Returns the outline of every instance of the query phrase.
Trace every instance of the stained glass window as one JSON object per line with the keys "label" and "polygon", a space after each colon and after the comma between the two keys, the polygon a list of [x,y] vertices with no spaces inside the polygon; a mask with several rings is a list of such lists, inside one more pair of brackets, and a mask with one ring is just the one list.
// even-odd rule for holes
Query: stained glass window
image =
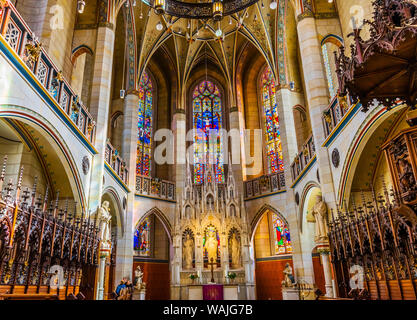
{"label": "stained glass window", "polygon": [[326,44],[323,44],[322,46],[322,50],[323,58],[325,66],[327,79],[330,96],[332,98],[335,96],[336,92],[334,86],[331,68],[329,59],[328,52]]}
{"label": "stained glass window", "polygon": [[[222,146],[222,137],[219,130],[222,129],[223,124],[221,95],[217,86],[212,81],[202,81],[195,89],[193,93],[193,128],[198,130],[194,138],[194,182],[197,184],[203,183],[206,164],[210,163],[214,164],[214,172],[217,183],[224,183],[225,179],[224,174]],[[214,136],[213,133],[217,133],[217,141],[210,143],[210,135]]]}
{"label": "stained glass window", "polygon": [[139,96],[138,119],[138,134],[137,153],[136,174],[150,177],[151,173],[152,138],[153,109],[153,97],[152,88],[153,90],[152,82],[148,74],[145,72],[142,77],[139,84]]}
{"label": "stained glass window", "polygon": [[262,76],[262,98],[264,118],[264,124],[266,148],[268,174],[275,173],[284,170],[282,150],[280,135],[280,130],[276,92],[276,87],[274,78],[271,69],[267,67]]}
{"label": "stained glass window", "polygon": [[139,255],[144,256],[149,256],[150,254],[150,220],[148,216],[142,223],[141,223],[135,231],[134,238],[134,251],[138,251]]}
{"label": "stained glass window", "polygon": [[288,227],[285,223],[279,216],[278,214],[274,213],[272,215],[272,220],[274,232],[275,244],[275,253],[276,255],[287,254],[292,253],[292,248],[290,234]]}
{"label": "stained glass window", "polygon": [[203,242],[203,246],[204,250],[203,255],[205,261],[209,262],[208,259],[208,253],[207,246],[207,242],[210,237],[215,237],[217,240],[217,258],[219,261],[220,257],[220,238],[216,228],[212,225],[209,225],[206,229],[204,233]]}

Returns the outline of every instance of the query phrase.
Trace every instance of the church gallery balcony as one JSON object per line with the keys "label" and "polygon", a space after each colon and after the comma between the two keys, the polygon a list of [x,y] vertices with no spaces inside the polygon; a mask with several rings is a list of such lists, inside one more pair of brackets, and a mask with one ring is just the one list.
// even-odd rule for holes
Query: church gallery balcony
{"label": "church gallery balcony", "polygon": [[293,163],[291,165],[291,172],[293,181],[296,181],[308,166],[315,157],[316,153],[313,136],[310,136],[310,137],[304,145],[303,150],[298,154],[296,156]]}
{"label": "church gallery balcony", "polygon": [[245,201],[250,199],[273,194],[280,192],[285,190],[285,180],[284,171],[276,173],[262,176],[249,181],[244,182],[245,186]]}
{"label": "church gallery balcony", "polygon": [[106,163],[114,172],[121,180],[125,185],[128,185],[128,175],[129,173],[125,162],[120,156],[118,150],[113,147],[110,143],[111,142],[107,141],[105,152],[105,161]]}
{"label": "church gallery balcony", "polygon": [[138,196],[142,196],[146,197],[153,198],[175,202],[176,200],[176,187],[174,182],[167,181],[157,178],[153,178],[145,176],[137,175],[136,178],[136,193]]}
{"label": "church gallery balcony", "polygon": [[324,129],[326,138],[332,134],[335,129],[339,127],[339,125],[346,117],[346,116],[355,104],[352,100],[348,94],[344,97],[336,95],[331,101],[328,107],[324,111],[322,116]]}
{"label": "church gallery balcony", "polygon": [[13,5],[8,1],[2,1],[0,4],[0,27],[1,39],[0,44],[8,51],[12,51],[13,54],[9,55],[10,59],[16,59],[22,66],[23,72],[28,72],[34,80],[33,86],[39,86],[46,99],[50,99],[53,104],[64,113],[69,125],[74,125],[90,143],[94,143],[95,129],[95,122],[85,106],[82,103],[60,71],[48,55],[34,34]]}

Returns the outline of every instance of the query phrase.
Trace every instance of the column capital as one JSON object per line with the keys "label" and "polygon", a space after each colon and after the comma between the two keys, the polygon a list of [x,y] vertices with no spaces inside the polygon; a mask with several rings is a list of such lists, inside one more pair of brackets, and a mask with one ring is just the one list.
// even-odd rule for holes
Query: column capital
{"label": "column capital", "polygon": [[230,108],[229,112],[231,113],[235,112],[239,112],[239,110],[237,106],[234,106]]}
{"label": "column capital", "polygon": [[99,29],[101,27],[108,28],[114,31],[114,24],[110,22],[99,22],[98,25]]}
{"label": "column capital", "polygon": [[175,109],[174,114],[186,114],[186,111],[183,109]]}
{"label": "column capital", "polygon": [[298,23],[306,18],[313,18],[314,20],[314,15],[312,11],[310,10],[305,10],[305,11],[297,16],[297,23]]}
{"label": "column capital", "polygon": [[140,92],[138,90],[132,89],[130,89],[126,91],[126,96],[131,95],[135,95],[139,97],[140,96]]}

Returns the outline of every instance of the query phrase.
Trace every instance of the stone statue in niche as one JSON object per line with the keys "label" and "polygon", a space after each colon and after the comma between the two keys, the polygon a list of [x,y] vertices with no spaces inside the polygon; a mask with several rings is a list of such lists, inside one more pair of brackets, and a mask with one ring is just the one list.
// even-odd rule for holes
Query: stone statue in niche
{"label": "stone statue in niche", "polygon": [[98,210],[97,217],[94,218],[96,218],[101,231],[100,237],[103,245],[107,245],[108,247],[111,243],[111,226],[110,221],[111,223],[111,217],[109,205],[110,205],[108,201],[104,201],[101,206]]}
{"label": "stone statue in niche", "polygon": [[315,240],[316,242],[329,240],[328,239],[327,214],[327,206],[323,200],[321,195],[317,195],[316,198],[316,203],[313,207],[313,211],[312,213],[315,219],[316,226],[315,227]]}
{"label": "stone statue in niche", "polygon": [[230,208],[230,216],[232,217],[236,217],[236,209],[234,205],[231,205]]}
{"label": "stone statue in niche", "polygon": [[218,241],[215,232],[211,232],[208,234],[208,238],[206,242],[206,246],[208,255],[208,259],[209,263],[213,258],[213,261],[217,261],[218,253]]}
{"label": "stone statue in niche", "polygon": [[289,263],[287,263],[283,271],[284,277],[284,279],[281,284],[282,284],[282,287],[289,288],[289,287],[293,287],[295,283],[294,279],[293,272],[292,268]]}
{"label": "stone statue in niche", "polygon": [[214,212],[214,200],[212,196],[211,195],[207,197],[207,207],[208,211],[212,212],[213,210]]}
{"label": "stone statue in niche", "polygon": [[233,269],[237,269],[241,267],[241,245],[240,241],[237,236],[236,232],[233,232],[230,241],[230,247],[232,260],[231,264],[231,268]]}
{"label": "stone statue in niche", "polygon": [[183,254],[184,264],[184,268],[189,270],[193,268],[193,264],[194,246],[194,241],[191,237],[189,233],[187,233],[183,246]]}
{"label": "stone statue in niche", "polygon": [[185,210],[186,219],[190,219],[192,218],[192,214],[191,207],[189,206],[187,206]]}

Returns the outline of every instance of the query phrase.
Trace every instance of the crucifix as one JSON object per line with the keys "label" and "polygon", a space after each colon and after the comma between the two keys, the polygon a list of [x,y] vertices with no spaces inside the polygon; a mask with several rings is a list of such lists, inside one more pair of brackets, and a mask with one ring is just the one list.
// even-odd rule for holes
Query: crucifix
{"label": "crucifix", "polygon": [[217,263],[213,261],[215,260],[212,257],[210,261],[208,264],[210,266],[211,270],[211,283],[215,283],[214,276],[214,268],[215,264],[217,267]]}

